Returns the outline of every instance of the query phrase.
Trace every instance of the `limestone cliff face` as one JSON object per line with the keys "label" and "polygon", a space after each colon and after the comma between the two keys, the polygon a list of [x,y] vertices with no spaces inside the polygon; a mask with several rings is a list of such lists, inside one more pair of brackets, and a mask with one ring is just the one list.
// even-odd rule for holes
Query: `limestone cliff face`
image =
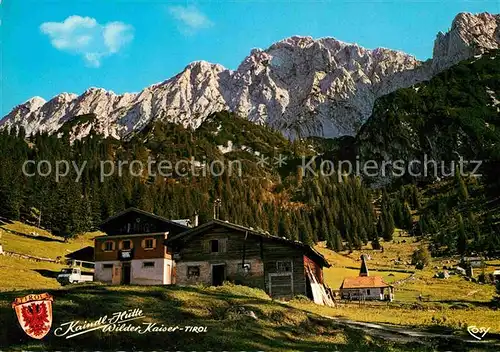
{"label": "limestone cliff face", "polygon": [[331,38],[315,40],[309,37],[292,37],[275,44],[265,51],[255,50],[240,66],[236,72],[232,72],[230,81],[235,89],[229,101],[229,108],[257,123],[267,124],[290,135],[309,135],[336,136],[354,133],[369,115],[375,99],[386,91],[391,91],[394,86],[405,86],[415,82],[414,78],[402,75],[404,71],[417,69],[421,64],[415,58],[400,52],[386,49],[367,50],[354,44],[347,44]]}
{"label": "limestone cliff face", "polygon": [[423,63],[402,52],[381,48],[370,50],[331,38],[313,39],[309,37],[292,37],[276,43],[266,50],[254,49],[234,72],[219,65],[200,61],[189,64],[181,73],[161,83],[146,88],[139,93],[118,95],[102,89],[91,88],[79,96],[73,94],[63,93],[46,102],[37,96],[17,107],[0,122],[0,128],[24,127],[28,135],[40,131],[55,132],[66,122],[77,116],[93,113],[96,118],[73,130],[73,138],[81,138],[90,132],[91,128],[106,136],[122,138],[133,132],[141,129],[151,121],[156,120],[178,123],[196,129],[210,113],[223,110],[231,110],[256,123],[265,124],[282,131],[289,136],[316,135],[330,137],[355,134],[371,113],[375,99],[396,90],[428,79],[435,74],[461,60],[477,54],[486,49],[497,48],[499,44],[499,16],[485,13],[476,15],[461,13],[455,19],[449,33],[438,35],[435,44],[433,61]]}
{"label": "limestone cliff face", "polygon": [[500,15],[494,15],[487,13],[483,13],[475,15],[468,13],[460,13],[455,18],[452,24],[450,31],[445,34],[439,32],[434,44],[432,67],[434,71],[440,71],[472,56],[482,54],[485,50],[498,49],[500,44]]}

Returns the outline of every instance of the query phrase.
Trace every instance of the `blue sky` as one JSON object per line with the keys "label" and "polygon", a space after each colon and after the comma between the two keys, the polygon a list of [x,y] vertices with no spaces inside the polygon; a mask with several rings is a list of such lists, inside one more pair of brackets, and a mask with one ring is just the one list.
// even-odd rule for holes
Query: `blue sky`
{"label": "blue sky", "polygon": [[139,91],[145,87],[164,80],[178,73],[191,61],[202,60],[219,63],[228,68],[235,69],[253,47],[266,48],[274,42],[293,35],[308,35],[316,38],[330,36],[348,42],[355,42],[367,48],[384,47],[401,50],[414,55],[421,60],[431,57],[433,41],[437,32],[448,30],[455,15],[460,11],[500,13],[500,1],[392,1],[246,1],[242,0],[224,1],[189,1],[129,0],[125,1],[101,0],[0,0],[2,64],[1,68],[0,119],[16,105],[36,95],[49,99],[61,92],[81,93],[89,87],[101,87],[118,93]]}

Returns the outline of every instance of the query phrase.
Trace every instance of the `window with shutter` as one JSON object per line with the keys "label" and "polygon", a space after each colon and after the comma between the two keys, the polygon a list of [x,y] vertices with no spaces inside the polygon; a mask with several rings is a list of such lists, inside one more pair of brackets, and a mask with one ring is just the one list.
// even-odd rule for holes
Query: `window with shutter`
{"label": "window with shutter", "polygon": [[203,246],[204,244],[204,252],[207,253],[223,253],[227,251],[227,239],[211,239],[213,240],[204,241]]}
{"label": "window with shutter", "polygon": [[143,242],[143,247],[146,249],[154,249],[155,247],[155,240],[152,238],[146,238]]}
{"label": "window with shutter", "polygon": [[127,250],[131,249],[132,247],[132,241],[130,240],[123,240],[120,244],[120,249]]}
{"label": "window with shutter", "polygon": [[113,241],[107,241],[103,243],[103,250],[106,251],[113,251],[115,247]]}
{"label": "window with shutter", "polygon": [[227,252],[227,239],[223,239],[219,240],[220,245],[219,246],[219,251],[223,253]]}
{"label": "window with shutter", "polygon": [[210,253],[210,241],[208,241],[206,240],[202,242],[203,249],[203,253]]}

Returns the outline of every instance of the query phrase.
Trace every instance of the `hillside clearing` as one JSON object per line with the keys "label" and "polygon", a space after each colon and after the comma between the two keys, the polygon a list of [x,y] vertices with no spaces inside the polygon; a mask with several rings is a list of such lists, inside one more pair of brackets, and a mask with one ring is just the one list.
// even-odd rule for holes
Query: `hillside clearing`
{"label": "hillside clearing", "polygon": [[[418,297],[422,296],[424,302],[418,302],[424,304],[430,303],[437,304],[442,304],[455,307],[459,305],[488,306],[495,295],[495,285],[484,285],[468,281],[459,276],[451,275],[449,279],[434,278],[434,274],[442,270],[443,266],[451,266],[458,262],[457,258],[433,258],[430,264],[422,270],[417,270],[414,266],[410,265],[411,255],[421,244],[401,230],[396,230],[393,241],[389,242],[382,242],[385,251],[373,250],[369,245],[360,250],[337,252],[329,251],[322,242],[316,247],[333,266],[324,269],[325,282],[334,290],[339,288],[344,277],[357,276],[359,272],[361,254],[367,254],[372,258],[368,262],[370,275],[383,277],[386,282],[394,284],[395,288],[395,303],[417,303]],[[497,261],[486,261],[487,267],[484,272],[492,272]],[[476,275],[482,273],[477,270]]]}
{"label": "hillside clearing", "polygon": [[59,288],[60,284],[56,280],[57,273],[64,267],[62,264],[43,262],[39,262],[3,255],[5,256],[0,256],[0,291],[11,291],[31,289],[52,289]]}
{"label": "hillside clearing", "polygon": [[19,222],[18,221],[4,223],[0,222],[0,242],[3,246],[3,250],[23,254],[53,259],[64,256],[70,253],[86,246],[93,246],[93,238],[101,234],[100,232],[85,233],[75,238],[65,241],[64,238],[56,236],[45,230]]}
{"label": "hillside clearing", "polygon": [[[465,348],[464,342],[455,339],[451,340],[436,341],[432,338],[410,338],[387,332],[355,328],[345,322],[323,317],[301,308],[271,300],[263,291],[246,287],[227,284],[221,287],[197,287],[139,286],[117,287],[92,284],[47,291],[54,296],[54,327],[72,320],[95,321],[101,316],[129,309],[141,308],[144,313],[143,321],[136,323],[156,323],[168,326],[207,326],[207,333],[170,332],[141,334],[129,332],[103,332],[99,330],[69,339],[58,337],[51,334],[41,341],[32,340],[22,332],[10,304],[15,297],[28,292],[0,293],[0,323],[4,328],[0,333],[0,340],[12,350],[28,349],[33,350],[71,349],[100,350],[130,349],[133,345],[145,349],[165,348],[169,350],[205,350],[214,346],[221,350],[302,351],[306,350],[325,351],[345,350],[360,351],[428,351],[443,343],[461,350]],[[494,346],[482,345],[480,350],[494,350]],[[315,304],[307,303],[305,307],[309,308]],[[320,311],[322,315],[331,311]],[[249,315],[255,314],[256,319]]]}

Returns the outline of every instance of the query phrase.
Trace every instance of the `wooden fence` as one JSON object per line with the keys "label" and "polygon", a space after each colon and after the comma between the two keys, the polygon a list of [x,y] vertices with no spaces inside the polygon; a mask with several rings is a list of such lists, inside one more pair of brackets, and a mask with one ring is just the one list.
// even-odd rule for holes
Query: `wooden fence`
{"label": "wooden fence", "polygon": [[19,253],[10,251],[5,251],[4,249],[3,253],[4,255],[19,258],[36,261],[37,262],[41,262],[60,263],[60,261],[55,259],[40,257],[24,254]]}

